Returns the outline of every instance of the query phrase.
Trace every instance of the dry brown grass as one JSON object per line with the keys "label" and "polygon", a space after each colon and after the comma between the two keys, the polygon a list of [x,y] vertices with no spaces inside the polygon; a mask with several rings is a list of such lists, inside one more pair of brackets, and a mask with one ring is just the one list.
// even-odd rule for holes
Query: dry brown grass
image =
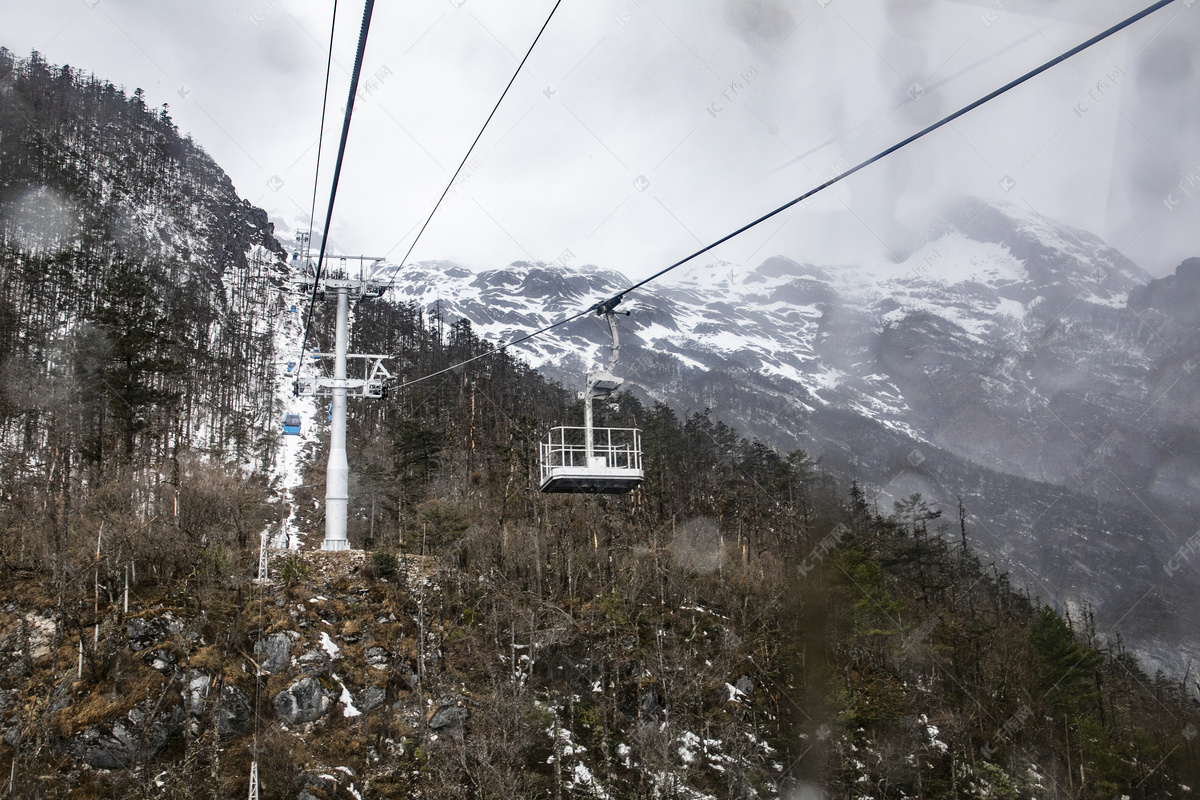
{"label": "dry brown grass", "polygon": [[96,686],[87,697],[77,700],[66,708],[54,712],[49,722],[60,736],[71,736],[90,726],[127,714],[138,703],[146,699],[157,700],[168,680],[141,662],[125,663],[125,672],[115,685]]}
{"label": "dry brown grass", "polygon": [[220,673],[225,665],[221,647],[215,644],[199,647],[191,653],[188,659],[188,667],[213,675]]}
{"label": "dry brown grass", "polygon": [[66,738],[82,731],[88,727],[128,713],[133,707],[138,698],[122,693],[114,694],[111,689],[95,689],[90,695],[53,714],[51,724],[59,737]]}

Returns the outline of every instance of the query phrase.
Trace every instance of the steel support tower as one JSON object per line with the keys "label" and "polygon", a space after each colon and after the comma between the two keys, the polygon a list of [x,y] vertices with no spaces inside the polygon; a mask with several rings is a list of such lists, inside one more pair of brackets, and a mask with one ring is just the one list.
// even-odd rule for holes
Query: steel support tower
{"label": "steel support tower", "polygon": [[[322,551],[341,551],[349,549],[347,526],[349,494],[349,469],[346,438],[346,420],[347,398],[382,398],[387,396],[387,380],[391,376],[383,365],[386,355],[348,354],[350,300],[378,298],[383,295],[388,284],[386,279],[361,278],[363,261],[377,262],[383,260],[360,256],[360,278],[350,279],[343,268],[337,276],[316,281],[310,275],[298,280],[299,290],[305,294],[314,293],[319,300],[332,295],[336,302],[335,350],[332,355],[316,352],[309,354],[314,361],[333,358],[333,377],[322,375],[310,378],[298,377],[294,386],[294,394],[298,396],[330,397],[330,450],[327,465],[325,532]],[[348,377],[347,362],[352,359],[364,361],[365,370],[363,379]]]}
{"label": "steel support tower", "polygon": [[321,550],[338,551],[349,549],[347,534],[347,517],[349,494],[349,467],[346,449],[346,359],[348,344],[349,291],[347,287],[336,287],[336,318],[334,380],[332,388],[330,449],[327,470],[325,537]]}

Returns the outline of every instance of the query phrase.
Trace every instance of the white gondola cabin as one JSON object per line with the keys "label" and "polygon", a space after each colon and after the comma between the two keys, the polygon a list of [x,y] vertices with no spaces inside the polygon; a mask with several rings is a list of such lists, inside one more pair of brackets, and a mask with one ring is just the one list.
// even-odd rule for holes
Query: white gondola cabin
{"label": "white gondola cabin", "polygon": [[639,429],[629,428],[597,428],[593,426],[593,401],[607,399],[624,381],[612,373],[618,359],[620,346],[611,302],[597,310],[606,317],[613,338],[612,350],[607,368],[596,373],[588,373],[581,397],[584,401],[584,427],[554,427],[540,447],[541,469],[540,491],[546,493],[622,494],[637,488],[644,479]]}

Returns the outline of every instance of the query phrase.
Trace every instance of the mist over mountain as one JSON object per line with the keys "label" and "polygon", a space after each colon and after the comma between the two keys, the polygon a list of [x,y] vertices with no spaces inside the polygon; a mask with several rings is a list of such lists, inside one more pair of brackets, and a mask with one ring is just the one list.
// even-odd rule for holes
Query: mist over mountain
{"label": "mist over mountain", "polygon": [[[1098,238],[1007,203],[964,197],[933,226],[930,241],[901,264],[809,264],[778,255],[754,265],[693,262],[629,296],[621,306],[622,373],[630,392],[681,410],[710,410],[718,417],[782,449],[803,447],[829,467],[872,483],[882,506],[918,490],[951,509],[960,497],[980,529],[979,544],[1029,592],[1064,609],[1093,606],[1106,633],[1132,641],[1149,660],[1180,673],[1200,650],[1200,627],[1183,611],[1199,584],[1193,568],[1165,569],[1194,532],[1200,474],[1199,338],[1188,299],[1197,279],[1195,260],[1186,261],[1175,275],[1157,281]],[[588,266],[516,263],[501,269],[475,271],[436,261],[395,272],[396,296],[471,322],[484,338],[501,343],[575,312],[629,285],[620,273]],[[607,331],[600,320],[582,319],[517,347],[540,370],[572,387],[607,357]]]}

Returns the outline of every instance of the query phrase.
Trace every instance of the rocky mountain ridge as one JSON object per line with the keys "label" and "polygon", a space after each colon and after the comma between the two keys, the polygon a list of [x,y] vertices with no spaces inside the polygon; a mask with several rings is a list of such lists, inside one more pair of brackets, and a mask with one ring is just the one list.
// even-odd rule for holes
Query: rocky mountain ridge
{"label": "rocky mountain ridge", "polygon": [[[1200,585],[1190,569],[1166,574],[1164,567],[1190,537],[1200,473],[1199,336],[1161,297],[1176,297],[1171,281],[1189,281],[1189,267],[1159,282],[1094,235],[1061,225],[1011,204],[966,198],[944,215],[926,246],[899,264],[813,265],[776,255],[751,268],[719,261],[689,264],[625,298],[620,373],[633,393],[683,409],[710,409],[720,418],[783,449],[802,446],[832,468],[872,481],[885,504],[916,489],[952,508],[959,496],[984,531],[980,544],[1038,595],[1067,609],[1086,603],[1113,626],[1130,611],[1137,625],[1124,628],[1151,661],[1182,673],[1190,655],[1200,655],[1200,628],[1174,618],[1173,604]],[[619,272],[583,266],[516,263],[501,269],[474,270],[444,262],[427,262],[396,271],[394,298],[409,300],[450,320],[466,317],[483,338],[501,343],[581,310],[630,284]],[[607,356],[607,330],[598,319],[582,319],[516,347],[525,359],[571,388]]]}

